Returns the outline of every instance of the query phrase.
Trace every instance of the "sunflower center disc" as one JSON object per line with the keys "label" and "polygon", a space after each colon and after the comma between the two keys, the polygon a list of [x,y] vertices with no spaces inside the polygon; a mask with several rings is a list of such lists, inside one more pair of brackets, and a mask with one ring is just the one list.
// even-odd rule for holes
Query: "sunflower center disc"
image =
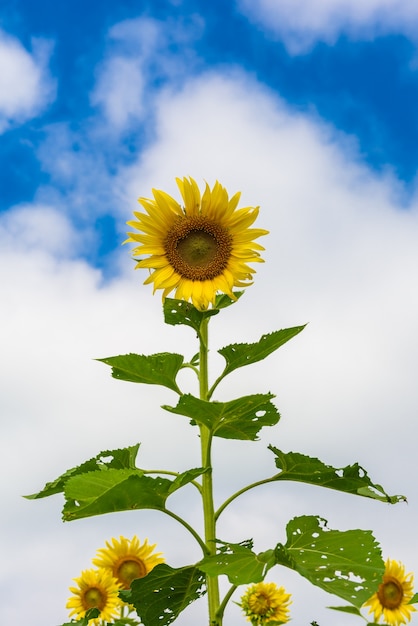
{"label": "sunflower center disc", "polygon": [[402,587],[397,580],[391,580],[380,585],[378,592],[378,596],[381,603],[385,608],[392,609],[397,608],[401,604],[403,597],[403,591]]}
{"label": "sunflower center disc", "polygon": [[135,579],[144,577],[147,573],[146,569],[143,563],[139,561],[133,560],[126,560],[119,566],[117,574],[119,579],[125,583],[130,588],[131,581]]}
{"label": "sunflower center disc", "polygon": [[232,237],[228,230],[220,224],[203,216],[183,217],[175,223],[168,234],[164,243],[165,253],[172,268],[182,277],[194,281],[210,280],[221,274],[227,266],[231,255],[232,247]]}
{"label": "sunflower center disc", "polygon": [[177,251],[181,258],[189,265],[193,267],[204,267],[211,263],[216,257],[218,246],[216,241],[212,235],[204,231],[191,231],[186,237],[178,242],[177,247]]}
{"label": "sunflower center disc", "polygon": [[105,603],[105,598],[103,598],[103,595],[99,589],[95,588],[90,588],[85,592],[84,597],[85,605],[88,609],[93,608],[97,608],[101,611],[104,607]]}

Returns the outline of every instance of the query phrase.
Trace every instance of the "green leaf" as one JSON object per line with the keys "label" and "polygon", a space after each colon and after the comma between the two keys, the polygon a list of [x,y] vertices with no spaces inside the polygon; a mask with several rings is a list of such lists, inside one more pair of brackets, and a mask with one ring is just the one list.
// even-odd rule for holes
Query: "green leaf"
{"label": "green leaf", "polygon": [[92,472],[72,477],[66,482],[64,493],[66,500],[63,510],[63,520],[68,521],[112,512],[142,509],[151,509],[164,510],[166,501],[171,494],[203,473],[203,468],[189,470],[180,474],[173,481],[160,477],[154,477],[146,476],[142,470],[114,469]]}
{"label": "green leaf", "polygon": [[98,359],[97,360],[106,364],[112,367],[112,377],[121,380],[138,383],[155,384],[164,386],[174,391],[179,394],[182,394],[176,383],[176,377],[183,364],[184,358],[182,355],[171,353],[160,353],[147,356],[134,354],[130,354]]}
{"label": "green leaf", "polygon": [[[172,325],[186,325],[192,327],[199,335],[202,320],[215,315],[219,313],[219,310],[227,307],[237,301],[224,294],[220,294],[216,296],[215,307],[204,311],[197,310],[191,303],[182,300],[165,298],[163,305],[164,319],[165,323]],[[240,298],[243,292],[234,292],[236,299]]]}
{"label": "green leaf", "polygon": [[47,497],[64,491],[65,484],[71,478],[77,475],[84,474],[98,470],[115,469],[136,469],[135,461],[140,444],[122,449],[102,451],[96,456],[76,467],[68,470],[52,482],[48,482],[40,492],[30,495],[24,497],[28,499],[35,499]]}
{"label": "green leaf", "polygon": [[237,301],[244,293],[244,291],[234,291],[233,293],[235,297],[235,299],[233,299],[226,294],[218,294],[216,297],[215,308],[217,309],[221,309],[226,308],[237,302]]}
{"label": "green leaf", "polygon": [[362,615],[358,608],[357,608],[353,606],[342,606],[338,607],[334,606],[329,606],[326,608],[331,609],[337,611],[343,612],[356,615],[361,617]]}
{"label": "green leaf", "polygon": [[195,308],[191,303],[181,300],[166,298],[163,303],[164,319],[165,323],[172,325],[186,325],[192,327],[199,335],[202,320],[207,317],[215,315],[219,313],[219,309],[210,309],[205,311],[201,311]]}
{"label": "green leaf", "polygon": [[255,554],[248,546],[240,544],[224,544],[225,549],[215,555],[206,557],[198,563],[198,567],[208,575],[213,576],[226,575],[232,585],[239,585],[253,583],[257,583],[263,580],[268,567],[269,557],[274,552]]}
{"label": "green leaf", "polygon": [[227,402],[207,402],[188,394],[180,397],[176,407],[162,406],[165,410],[192,418],[192,424],[202,424],[210,428],[215,436],[229,439],[256,440],[258,433],[262,427],[275,425],[279,420],[280,416],[276,408],[271,401],[273,394],[255,394]]}
{"label": "green leaf", "polygon": [[418,593],[415,593],[411,599],[408,603],[409,604],[413,604],[418,603]]}
{"label": "green leaf", "polygon": [[222,374],[222,378],[237,368],[257,362],[265,358],[303,330],[306,325],[280,330],[272,333],[263,335],[257,343],[249,344],[244,343],[240,344],[232,344],[217,351],[226,359],[226,365]]}
{"label": "green leaf", "polygon": [[274,480],[282,480],[302,482],[374,499],[393,504],[407,499],[402,495],[389,496],[380,485],[372,483],[365,469],[356,463],[339,469],[326,465],[319,459],[298,453],[292,452],[286,453],[269,444],[268,448],[276,455],[275,463],[277,468],[281,470]]}
{"label": "green leaf", "polygon": [[385,571],[384,563],[382,559],[380,547],[370,531],[359,530],[337,531],[328,529],[326,520],[313,516],[303,516],[295,518],[289,522],[286,529],[287,537],[286,545],[278,544],[275,551],[276,562],[296,571],[315,585],[341,598],[359,608],[374,594]]}
{"label": "green leaf", "polygon": [[144,578],[136,579],[132,582],[130,590],[121,593],[122,599],[134,606],[144,626],[169,626],[189,604],[203,596],[206,591],[205,586],[205,574],[195,566],[191,566],[175,569],[166,564],[159,564]]}

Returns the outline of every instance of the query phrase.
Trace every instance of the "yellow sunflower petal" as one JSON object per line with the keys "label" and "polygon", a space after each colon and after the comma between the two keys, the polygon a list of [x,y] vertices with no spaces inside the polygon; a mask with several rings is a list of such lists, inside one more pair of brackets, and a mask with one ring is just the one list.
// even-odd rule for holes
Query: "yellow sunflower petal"
{"label": "yellow sunflower petal", "polygon": [[171,196],[160,190],[153,189],[153,200],[141,197],[139,201],[145,212],[134,211],[135,219],[127,223],[135,232],[129,232],[127,242],[139,244],[133,249],[133,255],[148,257],[137,262],[136,268],[146,268],[151,272],[144,284],[153,284],[155,290],[162,289],[163,299],[174,290],[176,298],[191,301],[199,310],[204,310],[215,303],[217,292],[223,292],[233,297],[233,287],[249,286],[255,270],[248,264],[262,261],[259,252],[265,249],[253,240],[268,233],[263,229],[251,228],[259,212],[258,207],[238,208],[240,192],[229,198],[227,190],[216,180],[212,190],[206,182],[202,195],[196,182],[192,177],[176,180],[184,204],[184,208]]}

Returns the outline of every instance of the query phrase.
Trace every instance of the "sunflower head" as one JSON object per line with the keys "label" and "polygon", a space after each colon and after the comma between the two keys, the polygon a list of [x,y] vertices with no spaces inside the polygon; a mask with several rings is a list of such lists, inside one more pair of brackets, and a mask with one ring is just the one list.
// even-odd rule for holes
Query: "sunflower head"
{"label": "sunflower head", "polygon": [[269,583],[261,582],[248,587],[239,604],[247,618],[253,626],[262,626],[275,623],[283,624],[289,621],[289,608],[291,595],[287,593],[283,587],[279,587],[274,583]]}
{"label": "sunflower head", "polygon": [[118,539],[112,538],[111,543],[106,541],[106,548],[99,549],[93,563],[98,567],[106,569],[118,582],[123,589],[129,589],[131,584],[132,580],[145,577],[157,564],[165,562],[160,553],[152,554],[156,544],[149,546],[147,538],[142,544],[136,536],[129,540],[122,536]]}
{"label": "sunflower head", "polygon": [[171,196],[160,190],[153,189],[153,199],[138,198],[145,212],[133,212],[136,219],[126,223],[138,232],[128,232],[128,238],[124,243],[131,242],[138,245],[133,249],[134,257],[146,256],[137,262],[136,268],[147,268],[151,275],[145,280],[145,284],[153,283],[154,290],[163,289],[163,299],[174,290],[176,299],[190,301],[200,310],[206,310],[210,305],[214,306],[217,292],[225,293],[235,300],[234,287],[245,287],[251,284],[254,270],[248,263],[262,262],[259,252],[265,249],[253,240],[269,232],[262,229],[250,228],[258,215],[258,207],[248,207],[237,209],[240,192],[230,198],[225,188],[217,181],[211,190],[207,184],[202,195],[194,178],[176,179],[183,202],[182,206]]}
{"label": "sunflower head", "polygon": [[377,624],[383,616],[384,622],[390,626],[399,626],[410,621],[412,612],[416,611],[415,607],[409,603],[414,593],[413,588],[413,573],[405,574],[405,569],[402,563],[388,559],[385,565],[385,570],[382,581],[377,591],[370,599],[365,602],[364,606],[369,608],[369,613],[374,613],[374,618]]}
{"label": "sunflower head", "polygon": [[117,617],[118,611],[122,604],[118,596],[121,586],[108,570],[100,569],[97,570],[91,569],[82,571],[80,577],[74,579],[76,586],[70,588],[72,595],[66,604],[66,608],[70,609],[70,617],[75,615],[77,619],[83,618],[88,610],[95,608],[99,609],[100,613],[99,617],[91,621],[92,624],[104,623],[107,621],[111,621]]}

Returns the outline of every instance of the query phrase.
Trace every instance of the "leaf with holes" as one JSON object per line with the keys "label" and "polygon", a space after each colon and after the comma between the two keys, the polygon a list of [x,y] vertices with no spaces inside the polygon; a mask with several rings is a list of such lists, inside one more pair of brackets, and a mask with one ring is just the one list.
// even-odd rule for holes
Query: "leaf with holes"
{"label": "leaf with holes", "polygon": [[258,394],[247,396],[227,402],[207,402],[188,394],[180,397],[176,407],[164,406],[162,407],[171,412],[192,418],[192,424],[202,424],[211,429],[214,435],[221,438],[247,440],[256,440],[258,432],[265,426],[273,426],[279,421],[280,416],[276,408],[271,401],[273,394]]}
{"label": "leaf with holes", "polygon": [[385,569],[380,547],[370,531],[359,530],[337,531],[328,529],[326,520],[313,516],[303,516],[292,519],[286,527],[287,541],[285,545],[278,544],[275,551],[277,564],[281,564],[296,571],[316,586],[343,599],[358,608],[375,593],[384,573]]}
{"label": "leaf with holes", "polygon": [[169,298],[165,298],[163,306],[165,324],[174,325],[186,325],[191,327],[199,334],[202,320],[215,315],[219,313],[220,309],[228,307],[238,300],[244,292],[234,292],[235,300],[224,294],[218,294],[216,297],[215,307],[204,311],[197,310],[191,303],[181,300]]}
{"label": "leaf with holes", "polygon": [[366,470],[356,463],[339,469],[327,465],[316,458],[293,452],[285,453],[270,444],[268,448],[276,455],[275,463],[281,472],[273,478],[278,481],[284,480],[302,482],[374,499],[393,504],[402,501],[406,501],[405,497],[400,495],[390,496],[385,492],[382,486],[373,483],[368,476]]}
{"label": "leaf with holes", "polygon": [[189,566],[175,569],[166,564],[159,564],[144,578],[134,580],[131,585],[131,589],[120,593],[124,601],[134,606],[143,626],[169,626],[189,604],[203,596],[206,591],[204,573],[195,566]]}
{"label": "leaf with holes", "polygon": [[224,549],[220,552],[214,555],[206,557],[197,565],[200,569],[210,576],[226,575],[232,585],[240,585],[260,582],[264,579],[273,551],[257,554],[252,551],[250,547],[240,544],[224,544]]}

